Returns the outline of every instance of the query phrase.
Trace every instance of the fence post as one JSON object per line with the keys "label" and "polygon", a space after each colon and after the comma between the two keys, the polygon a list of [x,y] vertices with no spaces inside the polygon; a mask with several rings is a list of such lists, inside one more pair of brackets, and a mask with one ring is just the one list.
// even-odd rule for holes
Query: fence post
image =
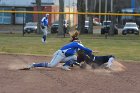
{"label": "fence post", "polygon": [[24,37],[25,32],[24,31],[24,25],[25,27],[24,23],[25,23],[24,19],[25,21],[24,16],[25,18],[24,14],[23,12],[23,29],[22,33]]}

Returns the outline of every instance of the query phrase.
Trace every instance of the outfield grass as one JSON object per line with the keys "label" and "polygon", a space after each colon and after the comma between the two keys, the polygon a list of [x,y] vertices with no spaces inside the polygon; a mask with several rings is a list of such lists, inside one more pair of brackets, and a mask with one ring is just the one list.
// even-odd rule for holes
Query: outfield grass
{"label": "outfield grass", "polygon": [[[65,44],[69,43],[70,38],[69,37],[63,38],[63,36],[59,37],[55,34],[51,35],[48,35],[47,42],[47,44],[42,44],[41,39],[41,35],[25,35],[24,37],[20,34],[0,34],[0,52],[3,53],[15,53],[41,55],[51,55],[62,46]],[[123,60],[129,60],[140,61],[140,36],[130,35],[123,36],[119,35],[120,36],[108,37],[106,40],[104,36],[98,35],[80,35],[80,39],[81,39],[83,44],[88,47],[94,50],[98,50],[100,52],[95,54],[98,55],[104,55],[111,54],[115,55],[118,59]]]}

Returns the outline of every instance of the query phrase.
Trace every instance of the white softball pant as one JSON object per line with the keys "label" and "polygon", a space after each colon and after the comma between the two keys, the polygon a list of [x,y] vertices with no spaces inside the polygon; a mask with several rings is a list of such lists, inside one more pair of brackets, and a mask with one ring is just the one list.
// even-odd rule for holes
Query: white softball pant
{"label": "white softball pant", "polygon": [[48,28],[46,25],[44,29],[41,29],[43,33],[43,34],[47,36]]}
{"label": "white softball pant", "polygon": [[76,55],[71,55],[73,56],[66,57],[64,52],[61,51],[63,50],[59,50],[55,52],[52,59],[50,63],[49,62],[47,67],[54,67],[59,63],[62,61],[66,62],[67,61],[73,59],[75,59],[76,61],[77,57]]}

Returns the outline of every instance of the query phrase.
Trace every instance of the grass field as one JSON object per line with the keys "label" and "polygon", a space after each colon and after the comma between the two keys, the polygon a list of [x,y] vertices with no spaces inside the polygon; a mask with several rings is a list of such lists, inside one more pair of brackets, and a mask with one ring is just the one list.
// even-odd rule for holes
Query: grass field
{"label": "grass field", "polygon": [[[47,44],[42,44],[41,39],[41,35],[25,35],[23,38],[22,34],[0,34],[0,52],[3,53],[13,53],[24,54],[43,55],[51,55],[63,45],[68,43],[70,39],[70,37],[63,38],[63,36],[57,36],[56,34],[50,35],[52,34],[49,34],[47,40]],[[118,59],[123,60],[129,60],[140,61],[140,36],[132,35],[120,36],[122,35],[110,37],[109,36],[106,40],[104,36],[98,35],[81,35],[79,36],[85,46],[94,50],[98,50],[100,52],[95,54],[96,55],[104,55],[111,54],[115,55]]]}

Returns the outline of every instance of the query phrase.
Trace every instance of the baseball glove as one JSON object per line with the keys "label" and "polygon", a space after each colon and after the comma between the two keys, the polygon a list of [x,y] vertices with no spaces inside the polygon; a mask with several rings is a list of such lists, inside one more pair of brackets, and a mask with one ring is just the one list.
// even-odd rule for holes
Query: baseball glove
{"label": "baseball glove", "polygon": [[94,59],[94,55],[92,54],[90,55],[92,56],[90,56],[86,54],[85,54],[83,50],[79,50],[77,53],[77,62],[81,63],[82,62],[81,66],[79,67],[83,69],[84,68],[86,68],[86,64],[90,65],[92,68],[96,68],[97,67],[95,63],[94,65],[93,57]]}

